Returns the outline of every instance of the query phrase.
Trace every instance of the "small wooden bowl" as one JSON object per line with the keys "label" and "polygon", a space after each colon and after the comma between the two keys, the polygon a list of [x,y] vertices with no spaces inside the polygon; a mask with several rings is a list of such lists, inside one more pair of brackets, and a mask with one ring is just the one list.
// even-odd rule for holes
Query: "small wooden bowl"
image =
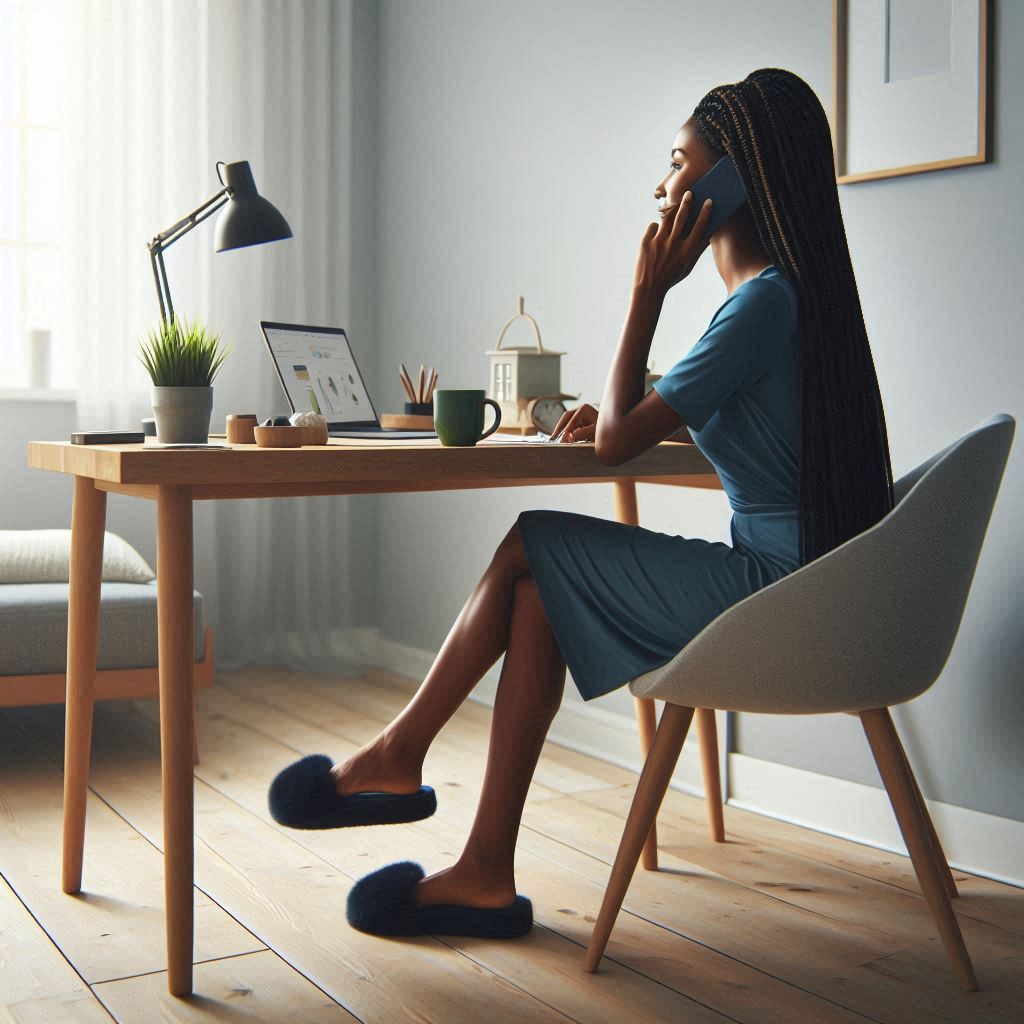
{"label": "small wooden bowl", "polygon": [[302,443],[303,428],[292,426],[261,426],[257,425],[254,429],[255,441],[258,447],[271,448],[282,448],[299,447]]}
{"label": "small wooden bowl", "polygon": [[328,444],[328,432],[326,423],[307,426],[300,426],[296,428],[302,431],[302,437],[301,444],[305,446],[308,445],[320,446]]}

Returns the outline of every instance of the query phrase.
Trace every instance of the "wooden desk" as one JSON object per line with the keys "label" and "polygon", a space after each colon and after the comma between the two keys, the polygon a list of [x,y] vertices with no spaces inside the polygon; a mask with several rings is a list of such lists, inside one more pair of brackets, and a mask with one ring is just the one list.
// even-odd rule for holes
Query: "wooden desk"
{"label": "wooden desk", "polygon": [[[438,440],[374,442],[370,445],[355,439],[332,439],[328,445],[298,449],[263,449],[245,444],[226,451],[178,450],[134,445],[79,446],[63,442],[32,442],[29,446],[29,466],[73,475],[72,531],[67,676],[62,882],[64,893],[80,892],[97,652],[100,586],[107,492],[124,494],[156,501],[159,685],[169,992],[184,996],[192,991],[193,931],[193,607],[193,500],[358,494],[608,482],[614,484],[616,519],[637,525],[636,482],[645,482],[722,489],[715,470],[694,445],[664,441],[623,466],[609,467],[598,463],[592,443],[541,445],[488,439],[471,448],[443,447]],[[654,701],[636,699],[642,755],[646,757],[656,729]],[[715,743],[713,712],[705,716],[700,745],[709,755]],[[656,868],[656,833],[653,827],[644,851],[644,867]]]}

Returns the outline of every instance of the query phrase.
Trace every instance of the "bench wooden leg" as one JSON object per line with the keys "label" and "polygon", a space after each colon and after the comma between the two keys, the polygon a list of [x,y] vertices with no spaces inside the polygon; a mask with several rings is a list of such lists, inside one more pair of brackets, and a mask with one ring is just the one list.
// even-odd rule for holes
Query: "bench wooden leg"
{"label": "bench wooden leg", "polygon": [[192,698],[193,702],[192,713],[192,745],[193,767],[199,764],[197,724],[198,716],[198,689],[193,683],[193,691]]}
{"label": "bench wooden leg", "polygon": [[97,661],[106,493],[96,488],[91,477],[74,478],[70,561],[64,769],[64,797],[62,830],[62,890],[73,895],[81,890],[85,826]]}

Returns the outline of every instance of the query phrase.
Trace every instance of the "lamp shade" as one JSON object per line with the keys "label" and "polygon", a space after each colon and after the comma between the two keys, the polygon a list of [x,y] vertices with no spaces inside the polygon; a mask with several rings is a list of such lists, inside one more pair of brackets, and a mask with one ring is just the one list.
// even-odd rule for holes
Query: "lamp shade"
{"label": "lamp shade", "polygon": [[230,191],[230,200],[224,207],[217,221],[215,232],[215,248],[218,252],[292,237],[290,226],[277,208],[258,193],[248,161],[223,164],[223,183]]}

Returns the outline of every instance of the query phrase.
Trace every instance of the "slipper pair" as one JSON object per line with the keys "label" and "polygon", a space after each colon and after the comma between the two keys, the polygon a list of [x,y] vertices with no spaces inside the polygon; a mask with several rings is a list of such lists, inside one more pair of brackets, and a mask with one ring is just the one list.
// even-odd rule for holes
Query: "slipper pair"
{"label": "slipper pair", "polygon": [[342,795],[337,792],[332,774],[333,760],[325,754],[311,754],[282,770],[274,779],[269,789],[268,802],[271,816],[280,824],[299,829],[324,829],[353,826],[409,822],[429,817],[436,809],[436,794],[430,786],[421,786],[417,793],[403,794],[371,791]]}
{"label": "slipper pair", "polygon": [[411,861],[400,861],[385,866],[359,879],[350,890],[347,899],[346,916],[349,924],[360,931],[383,936],[448,935],[505,938],[517,937],[529,932],[533,925],[532,902],[526,897],[518,894],[510,905],[498,908],[485,908],[448,904],[416,906],[414,889],[425,874],[421,865]]}

